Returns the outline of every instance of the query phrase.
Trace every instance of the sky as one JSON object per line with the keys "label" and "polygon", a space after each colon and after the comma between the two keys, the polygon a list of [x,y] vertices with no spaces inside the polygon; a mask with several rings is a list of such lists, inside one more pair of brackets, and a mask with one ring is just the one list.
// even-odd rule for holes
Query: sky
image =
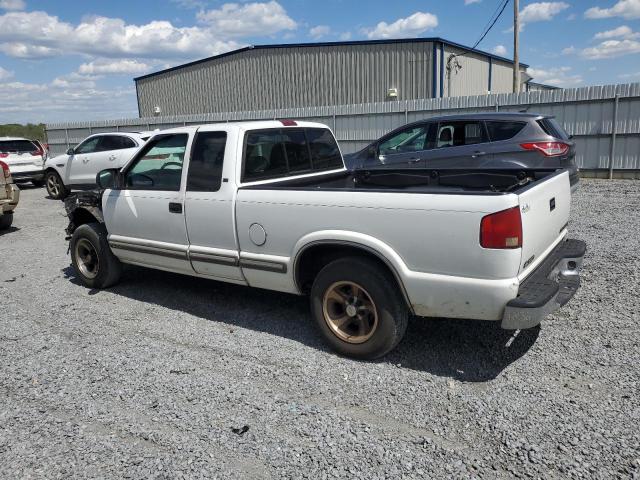
{"label": "sky", "polygon": [[[502,0],[366,0],[261,0],[230,2],[210,0],[0,0],[0,123],[61,122],[138,117],[134,77],[245,46],[263,44],[395,38],[439,37],[469,46],[474,45]],[[640,81],[640,0],[574,0],[541,2],[520,0],[520,16],[522,25],[520,61],[530,65],[529,72],[536,81],[563,87],[572,87]],[[507,57],[512,56],[512,34],[513,8],[511,3],[478,48]]]}

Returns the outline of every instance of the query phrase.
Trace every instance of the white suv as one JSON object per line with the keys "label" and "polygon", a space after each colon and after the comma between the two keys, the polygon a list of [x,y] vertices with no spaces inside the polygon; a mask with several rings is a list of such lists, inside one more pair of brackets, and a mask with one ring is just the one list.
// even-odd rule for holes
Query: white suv
{"label": "white suv", "polygon": [[25,138],[17,137],[0,137],[0,160],[7,164],[10,168],[14,181],[30,181],[36,186],[42,186],[44,182],[44,163],[46,156],[45,151],[35,142]]}
{"label": "white suv", "polygon": [[48,159],[45,164],[45,182],[48,194],[55,199],[64,199],[71,190],[84,190],[91,189],[96,187],[95,181],[97,173],[104,169],[121,167],[132,157],[151,135],[151,133],[114,132],[91,135],[74,148],[70,148],[65,154]]}

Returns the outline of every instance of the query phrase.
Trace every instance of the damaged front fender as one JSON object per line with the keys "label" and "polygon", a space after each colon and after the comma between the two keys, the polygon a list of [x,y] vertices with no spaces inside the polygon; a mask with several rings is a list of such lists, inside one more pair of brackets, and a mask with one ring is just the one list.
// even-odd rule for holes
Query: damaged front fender
{"label": "damaged front fender", "polygon": [[67,239],[70,239],[76,229],[81,225],[88,223],[104,223],[104,218],[101,206],[102,192],[89,191],[91,192],[81,192],[75,193],[69,196],[64,200],[66,213],[69,219],[69,224],[65,230],[67,234]]}

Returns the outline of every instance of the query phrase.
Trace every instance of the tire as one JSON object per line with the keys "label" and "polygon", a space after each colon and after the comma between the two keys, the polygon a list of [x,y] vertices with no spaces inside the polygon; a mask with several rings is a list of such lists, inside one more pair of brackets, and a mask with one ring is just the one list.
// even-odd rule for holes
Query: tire
{"label": "tire", "polygon": [[39,188],[45,185],[45,180],[43,179],[39,179],[41,180],[32,180],[31,182],[35,187]]}
{"label": "tire", "polygon": [[115,284],[119,281],[122,269],[122,265],[112,252],[108,244],[106,230],[103,224],[97,223],[89,223],[79,226],[74,232],[70,244],[71,259],[75,272],[84,285],[90,288],[107,288]]}
{"label": "tire", "polygon": [[335,351],[345,356],[369,360],[381,357],[395,348],[405,334],[408,321],[408,308],[395,280],[390,273],[375,262],[365,258],[353,257],[345,257],[334,261],[325,266],[315,278],[311,291],[311,313],[324,338]]}
{"label": "tire", "polygon": [[11,213],[5,213],[1,215],[0,216],[0,230],[4,230],[10,228],[12,224],[13,220],[13,212],[9,212]]}
{"label": "tire", "polygon": [[68,196],[68,190],[65,186],[61,178],[58,173],[53,170],[48,170],[45,175],[44,182],[46,186],[47,192],[50,197],[57,200],[61,200]]}

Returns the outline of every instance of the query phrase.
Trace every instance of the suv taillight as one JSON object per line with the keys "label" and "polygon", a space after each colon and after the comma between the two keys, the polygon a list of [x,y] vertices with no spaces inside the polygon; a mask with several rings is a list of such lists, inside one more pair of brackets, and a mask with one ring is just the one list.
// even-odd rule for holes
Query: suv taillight
{"label": "suv taillight", "polygon": [[43,156],[44,154],[44,152],[39,146],[36,150],[31,152],[31,155],[34,156]]}
{"label": "suv taillight", "polygon": [[9,155],[9,153],[4,152],[0,152],[0,158],[7,158]]}
{"label": "suv taillight", "polygon": [[561,142],[533,142],[529,143],[524,143],[520,145],[523,149],[532,151],[535,150],[539,151],[545,155],[549,157],[565,155],[569,150],[570,146],[568,144]]}
{"label": "suv taillight", "polygon": [[480,243],[483,248],[500,249],[510,249],[522,247],[522,227],[520,211],[518,206],[482,217],[480,229]]}
{"label": "suv taillight", "polygon": [[5,179],[7,179],[11,176],[9,166],[4,162],[0,161],[0,167],[2,168],[3,174]]}

